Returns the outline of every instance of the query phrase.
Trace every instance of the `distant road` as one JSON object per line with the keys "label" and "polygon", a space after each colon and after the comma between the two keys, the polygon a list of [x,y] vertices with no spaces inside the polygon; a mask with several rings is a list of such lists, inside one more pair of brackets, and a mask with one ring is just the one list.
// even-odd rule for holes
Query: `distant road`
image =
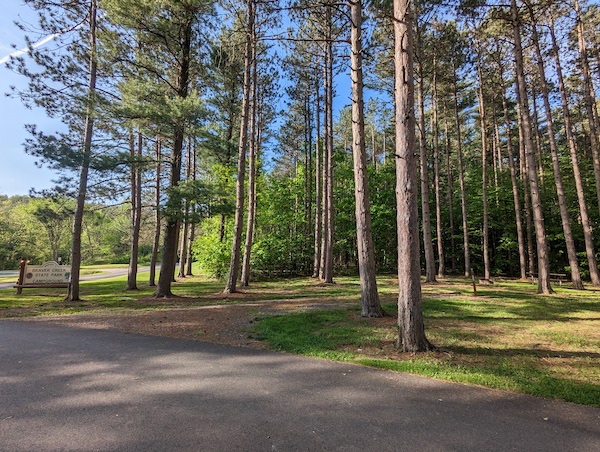
{"label": "distant road", "polygon": [[18,276],[19,272],[18,270],[0,270],[0,277],[17,276]]}
{"label": "distant road", "polygon": [[[83,276],[79,279],[82,281],[88,281],[99,280],[121,276],[128,274],[128,268],[107,268],[100,270],[100,273],[96,273],[88,275]],[[9,270],[11,271],[0,271],[0,277],[15,276],[15,281],[7,283],[0,283],[0,289],[7,289],[11,288],[15,285],[18,278],[19,271]],[[138,273],[147,272],[151,269],[148,265],[147,267],[138,267]],[[161,267],[157,266],[157,270]]]}

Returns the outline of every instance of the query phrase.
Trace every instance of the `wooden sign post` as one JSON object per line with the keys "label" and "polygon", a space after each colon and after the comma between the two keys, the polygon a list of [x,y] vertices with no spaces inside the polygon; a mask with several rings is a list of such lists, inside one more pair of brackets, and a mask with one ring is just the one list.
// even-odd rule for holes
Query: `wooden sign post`
{"label": "wooden sign post", "polygon": [[18,283],[14,286],[17,290],[17,294],[21,294],[23,288],[68,288],[70,284],[71,265],[61,265],[53,261],[46,262],[42,265],[28,265],[29,261],[23,258],[20,263],[20,269]]}

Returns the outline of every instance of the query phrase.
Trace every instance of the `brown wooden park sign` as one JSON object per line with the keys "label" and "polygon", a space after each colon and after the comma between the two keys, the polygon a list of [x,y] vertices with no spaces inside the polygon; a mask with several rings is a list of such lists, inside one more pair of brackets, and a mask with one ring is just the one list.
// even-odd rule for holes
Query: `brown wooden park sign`
{"label": "brown wooden park sign", "polygon": [[17,289],[17,294],[21,294],[23,288],[68,288],[70,283],[71,269],[71,265],[61,265],[54,261],[48,261],[41,265],[29,265],[28,259],[22,259],[20,265],[20,270],[18,282],[14,287]]}

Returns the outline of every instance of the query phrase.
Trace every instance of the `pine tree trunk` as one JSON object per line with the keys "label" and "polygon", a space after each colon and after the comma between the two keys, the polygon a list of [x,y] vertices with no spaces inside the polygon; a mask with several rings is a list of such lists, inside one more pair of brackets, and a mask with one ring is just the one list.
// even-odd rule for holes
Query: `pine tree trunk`
{"label": "pine tree trunk", "polygon": [[542,140],[540,135],[539,126],[537,102],[537,93],[535,89],[535,86],[531,86],[532,110],[533,110],[532,121],[532,127],[534,143],[537,155],[537,159],[539,178],[540,186],[543,191],[545,187],[545,172],[543,164],[543,159]]}
{"label": "pine tree trunk", "polygon": [[549,279],[549,260],[545,228],[537,177],[533,141],[531,134],[531,120],[529,114],[527,99],[527,91],[525,83],[525,78],[523,70],[523,60],[518,11],[516,0],[511,0],[511,12],[514,40],[514,53],[516,65],[517,100],[521,105],[521,109],[523,121],[523,131],[526,156],[528,164],[529,185],[530,189],[536,236],[536,247],[538,259],[538,293],[545,294],[553,293]]}
{"label": "pine tree trunk", "polygon": [[373,163],[375,167],[375,171],[377,174],[378,170],[378,161],[377,157],[375,131],[375,126],[371,124],[371,139],[372,155]]}
{"label": "pine tree trunk", "polygon": [[417,170],[415,139],[414,99],[412,44],[412,23],[410,9],[410,0],[394,0],[395,84],[396,150],[395,154],[396,168],[396,187],[398,246],[398,282],[399,286],[398,309],[398,325],[399,333],[397,343],[398,349],[404,352],[415,352],[428,350],[433,348],[426,338],[423,319],[420,278],[420,268],[417,193]]}
{"label": "pine tree trunk", "polygon": [[535,256],[533,245],[533,228],[531,214],[531,200],[529,186],[528,167],[525,150],[524,142],[523,123],[520,104],[516,103],[519,137],[519,151],[520,177],[524,188],[523,193],[526,230],[526,239],[528,263],[528,274],[532,277],[536,273]]}
{"label": "pine tree trunk", "polygon": [[437,76],[436,56],[434,56],[432,81],[432,127],[433,139],[434,161],[434,177],[436,205],[436,222],[437,244],[439,261],[438,268],[438,278],[444,278],[445,274],[445,257],[442,232],[442,221],[440,175],[439,135],[438,116]]}
{"label": "pine tree trunk", "polygon": [[246,230],[246,236],[242,266],[241,286],[245,287],[249,286],[250,278],[250,260],[254,234],[254,230],[256,215],[256,162],[258,149],[257,136],[257,110],[258,106],[257,93],[257,76],[256,43],[255,31],[253,29],[252,68],[252,99],[250,111],[249,126],[249,133],[250,149],[249,154],[248,211]]}
{"label": "pine tree trunk", "polygon": [[141,226],[141,214],[142,210],[141,199],[142,172],[140,167],[142,154],[143,140],[141,132],[137,133],[137,151],[131,142],[131,150],[130,154],[131,158],[131,232],[130,259],[128,271],[127,290],[137,290],[138,257],[139,251],[139,238]]}
{"label": "pine tree trunk", "polygon": [[244,76],[240,136],[238,152],[238,168],[236,186],[236,203],[234,225],[234,232],[230,264],[227,282],[223,292],[227,294],[237,292],[237,281],[240,263],[240,252],[244,211],[244,189],[246,153],[248,144],[248,130],[250,103],[251,85],[252,48],[253,44],[252,40],[254,25],[254,12],[255,4],[253,0],[247,0],[246,4],[247,10],[247,22],[244,67]]}
{"label": "pine tree trunk", "polygon": [[[189,199],[185,199],[185,203],[183,223],[180,240],[179,258],[178,277],[181,278],[186,278],[186,266],[189,244],[190,214],[191,205]],[[191,181],[192,167],[192,137],[188,137],[188,144],[186,166],[186,181]]]}
{"label": "pine tree trunk", "polygon": [[383,136],[382,155],[382,165],[385,166],[386,164],[386,157],[387,153],[386,144],[386,135],[384,130]]}
{"label": "pine tree trunk", "polygon": [[333,156],[334,152],[333,141],[333,45],[331,37],[332,27],[332,6],[327,6],[327,15],[328,19],[325,67],[326,65],[325,88],[327,92],[325,109],[326,115],[326,155],[327,159],[325,167],[325,174],[327,182],[325,186],[326,190],[326,201],[325,205],[326,213],[326,226],[323,233],[326,237],[326,247],[324,251],[324,263],[323,280],[327,283],[333,283],[333,251],[334,229],[333,192]]}
{"label": "pine tree trunk", "polygon": [[[161,267],[157,287],[154,296],[158,298],[173,296],[170,288],[174,278],[178,244],[179,222],[176,218],[172,217],[167,219],[164,237]],[[180,68],[176,85],[178,99],[184,99],[188,96],[190,80],[190,71],[191,45],[193,18],[190,18],[183,32],[183,44],[181,50]],[[182,156],[185,127],[184,121],[181,119],[174,125],[173,144],[170,162],[171,168],[170,187],[176,187],[181,179]],[[169,198],[168,203],[173,203],[178,201]],[[181,206],[170,205],[173,209]]]}
{"label": "pine tree trunk", "polygon": [[330,104],[330,93],[327,82],[328,77],[327,52],[325,49],[323,61],[324,104],[323,109],[323,132],[322,173],[322,195],[321,205],[322,209],[321,224],[320,262],[319,265],[319,279],[324,281],[325,277],[326,257],[328,245],[328,235],[327,230],[329,226],[329,219],[328,201],[327,192],[328,181],[329,141],[329,132],[327,124],[328,122],[328,116],[327,109]]}
{"label": "pine tree trunk", "polygon": [[187,201],[184,212],[184,218],[181,230],[180,229],[179,240],[180,244],[179,249],[178,263],[178,267],[177,278],[185,278],[185,265],[187,253],[188,243],[189,221],[189,206]]}
{"label": "pine tree trunk", "polygon": [[[313,195],[314,187],[313,182],[314,168],[313,145],[313,140],[312,127],[313,123],[310,92],[306,94],[306,104],[307,126],[306,130],[307,138],[306,150],[307,166],[305,173],[307,191],[305,195],[306,211],[304,240],[302,240],[304,255],[308,255],[306,248],[310,246],[309,241],[312,233],[314,229],[313,224]],[[306,269],[303,269],[303,273],[312,272],[311,264],[307,259],[306,264]]]}
{"label": "pine tree trunk", "polygon": [[483,278],[486,282],[490,280],[489,240],[488,211],[487,186],[487,149],[488,143],[486,127],[486,115],[483,88],[483,80],[481,64],[481,55],[478,42],[478,48],[477,69],[479,82],[478,97],[478,101],[480,121],[481,137],[482,161],[482,194],[483,216],[483,244],[484,276]]}
{"label": "pine tree trunk", "polygon": [[[193,243],[195,239],[195,228],[197,219],[195,203],[191,205],[189,213],[190,217],[189,236],[187,241],[186,258],[186,267],[185,276],[193,276]],[[191,158],[191,170],[187,177],[190,178],[194,181],[196,180],[197,168],[196,140],[191,140],[190,148]]]}
{"label": "pine tree trunk", "polygon": [[444,118],[445,150],[447,174],[447,198],[448,206],[451,249],[451,270],[454,275],[457,271],[457,266],[454,221],[454,200],[453,177],[450,154],[451,150],[449,128],[448,115],[446,107],[444,103]]}
{"label": "pine tree trunk", "polygon": [[185,276],[193,276],[193,243],[195,239],[195,223],[191,223],[190,228],[186,258],[186,269]]}
{"label": "pine tree trunk", "polygon": [[594,96],[594,90],[590,70],[584,34],[584,29],[578,0],[574,0],[574,4],[576,15],[576,24],[578,39],[579,53],[579,57],[584,84],[584,97],[587,116],[589,124],[590,136],[590,145],[592,153],[597,200],[600,211],[600,153],[598,139],[598,132],[596,129],[596,124],[594,108],[595,101]]}
{"label": "pine tree trunk", "polygon": [[525,246],[525,242],[523,232],[523,226],[516,167],[515,166],[515,158],[512,145],[512,138],[511,125],[506,97],[506,91],[502,62],[500,62],[500,79],[502,94],[503,112],[506,131],[506,138],[508,159],[511,181],[515,214],[515,220],[516,228],[519,258],[520,278],[524,281],[527,277],[527,268]]}
{"label": "pine tree trunk", "polygon": [[96,35],[97,4],[97,0],[91,0],[89,6],[89,18],[90,28],[89,37],[90,41],[89,70],[89,77],[87,91],[87,106],[79,180],[78,192],[74,217],[72,241],[71,262],[71,272],[70,283],[66,299],[68,301],[76,301],[80,300],[81,243],[88,177],[91,158],[91,149],[94,126],[94,116],[93,112],[95,103],[97,72]]}
{"label": "pine tree trunk", "polygon": [[500,134],[498,122],[498,116],[496,108],[496,98],[494,93],[494,98],[491,103],[492,105],[492,115],[493,137],[492,149],[494,178],[494,186],[495,202],[498,208],[500,204],[499,197],[499,171],[501,174],[503,170],[502,155],[500,143]]}
{"label": "pine tree trunk", "polygon": [[148,286],[156,286],[156,266],[158,258],[158,251],[160,244],[161,226],[160,205],[161,183],[161,161],[162,157],[161,144],[161,140],[158,136],[156,139],[156,159],[155,166],[156,170],[155,187],[155,227],[153,245],[151,257],[149,280]]}
{"label": "pine tree trunk", "polygon": [[315,92],[315,100],[316,104],[315,109],[315,129],[316,133],[315,148],[315,211],[314,234],[314,243],[313,278],[318,278],[321,259],[322,216],[322,174],[323,170],[321,146],[320,113],[321,115],[319,87],[318,77],[316,77]]}
{"label": "pine tree trunk", "polygon": [[[418,82],[417,85],[417,101],[419,112],[419,140],[420,162],[421,211],[422,216],[423,238],[425,258],[425,274],[427,283],[431,283],[436,282],[436,275],[435,260],[431,230],[431,217],[429,203],[429,189],[425,124],[424,91],[424,76],[422,64],[419,57],[417,63]],[[420,42],[416,49],[420,48]]]}
{"label": "pine tree trunk", "polygon": [[552,19],[550,21],[550,34],[552,41],[552,48],[555,60],[557,77],[561,94],[561,98],[565,127],[565,131],[570,150],[570,154],[579,206],[580,218],[582,224],[587,257],[592,285],[596,286],[600,286],[600,276],[595,251],[591,221],[589,216],[583,181],[580,168],[576,142],[573,132],[572,123],[566,90],[563,77],[561,64],[554,29],[554,25]]}
{"label": "pine tree trunk", "polygon": [[225,228],[226,218],[224,213],[220,213],[219,224],[219,243],[223,242],[225,238]]}
{"label": "pine tree trunk", "polygon": [[533,22],[532,27],[532,38],[537,59],[537,63],[539,75],[540,86],[545,110],[548,135],[553,166],[553,171],[558,200],[559,208],[563,229],[567,251],[568,258],[571,269],[571,279],[573,288],[578,289],[583,289],[583,285],[571,227],[571,222],[567,207],[567,202],[559,163],[558,150],[555,138],[554,125],[548,91],[545,68],[539,43],[539,38],[534,14],[530,2],[526,1]]}
{"label": "pine tree trunk", "polygon": [[351,79],[352,101],[352,143],[355,191],[355,207],[359,272],[361,289],[361,317],[380,317],[384,315],[379,299],[376,280],[374,251],[371,226],[370,204],[369,199],[364,117],[362,58],[362,7],[361,0],[350,1],[351,27]]}
{"label": "pine tree trunk", "polygon": [[465,184],[463,158],[462,145],[461,126],[458,105],[458,92],[456,67],[454,67],[454,109],[457,140],[457,151],[460,189],[461,193],[461,205],[463,232],[464,269],[464,275],[467,277],[471,277],[471,268],[469,244],[469,234],[467,208],[466,191]]}

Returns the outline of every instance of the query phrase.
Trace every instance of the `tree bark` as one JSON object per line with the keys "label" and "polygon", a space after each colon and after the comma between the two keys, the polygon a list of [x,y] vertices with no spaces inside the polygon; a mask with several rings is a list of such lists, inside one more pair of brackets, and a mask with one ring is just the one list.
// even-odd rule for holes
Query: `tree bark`
{"label": "tree bark", "polygon": [[533,142],[531,134],[531,121],[527,101],[527,91],[525,83],[525,78],[523,70],[523,60],[519,18],[516,0],[511,0],[511,15],[514,39],[514,53],[516,66],[517,100],[521,105],[525,151],[528,164],[528,168],[529,182],[536,235],[536,247],[538,259],[538,293],[545,294],[549,294],[553,293],[549,279],[549,260],[545,229],[538,183],[535,161]]}
{"label": "tree bark", "polygon": [[156,137],[156,157],[155,168],[156,172],[155,185],[155,229],[152,252],[150,265],[149,286],[155,286],[156,284],[155,280],[156,276],[156,267],[158,256],[158,251],[160,243],[161,227],[160,202],[161,184],[161,161],[162,157],[161,142],[161,137]]}
{"label": "tree bark", "polygon": [[80,286],[81,252],[81,239],[89,170],[91,158],[91,150],[94,127],[94,114],[96,91],[97,69],[97,40],[96,36],[97,16],[97,0],[91,0],[89,6],[89,17],[90,29],[89,34],[90,44],[89,67],[89,76],[87,92],[87,103],[82,154],[80,170],[78,192],[74,217],[72,241],[71,262],[71,272],[70,283],[66,299],[68,301],[80,301]]}
{"label": "tree bark", "polygon": [[595,102],[594,97],[594,90],[590,70],[586,44],[585,40],[583,23],[581,17],[581,12],[578,0],[574,0],[574,4],[576,15],[576,23],[580,61],[584,84],[584,94],[585,106],[589,123],[590,137],[590,145],[592,153],[596,192],[599,211],[600,209],[600,153],[598,139],[598,133],[596,126],[594,107]]}
{"label": "tree bark", "polygon": [[548,91],[545,67],[539,42],[539,36],[537,30],[537,24],[533,9],[529,0],[526,0],[526,4],[529,10],[532,21],[532,38],[537,60],[537,66],[540,79],[540,86],[545,110],[548,135],[553,167],[554,178],[558,199],[559,208],[565,240],[568,258],[571,269],[571,280],[573,288],[578,289],[584,289],[583,285],[571,227],[571,222],[567,207],[567,202],[559,163],[558,150],[555,138],[554,125]]}
{"label": "tree bark", "polygon": [[592,285],[596,286],[600,286],[600,276],[595,251],[591,221],[589,216],[582,175],[580,168],[576,141],[573,133],[573,129],[568,99],[563,77],[562,70],[554,28],[552,17],[549,24],[550,34],[552,42],[552,48],[555,60],[557,77],[559,84],[565,127],[565,131],[569,147],[572,167],[575,181],[579,207],[580,217],[583,229],[586,252]]}
{"label": "tree bark", "polygon": [[[174,278],[178,244],[179,222],[177,217],[168,218],[165,230],[160,273],[156,290],[154,296],[158,298],[173,296],[170,288]],[[193,18],[190,17],[183,31],[183,38],[180,59],[180,67],[176,86],[178,99],[184,99],[188,97],[190,78],[191,45]],[[181,179],[182,154],[185,129],[184,121],[180,118],[175,125],[173,139],[173,144],[170,161],[171,166],[170,187],[176,187]],[[170,209],[178,209],[180,205],[171,205]],[[178,200],[169,199],[168,203],[178,202]]]}
{"label": "tree bark", "polygon": [[242,265],[241,286],[245,287],[249,286],[250,278],[250,260],[253,241],[256,216],[256,162],[258,149],[259,145],[257,141],[257,113],[258,105],[257,92],[258,94],[257,80],[256,37],[255,30],[252,30],[253,39],[252,52],[252,76],[251,80],[252,86],[252,98],[249,122],[249,138],[250,144],[249,159],[248,201],[248,210],[245,245]]}
{"label": "tree bark", "polygon": [[322,254],[323,271],[322,280],[326,283],[333,283],[333,251],[334,229],[333,192],[333,157],[334,151],[333,140],[333,46],[331,33],[333,25],[332,20],[332,6],[327,5],[327,18],[325,52],[325,125],[325,132],[324,136],[325,142],[324,187],[324,222],[323,235],[325,239]]}
{"label": "tree bark", "polygon": [[539,183],[543,191],[545,187],[545,173],[543,163],[543,159],[542,140],[540,136],[537,103],[537,93],[535,86],[531,86],[531,93],[532,115],[531,119],[532,123],[532,137],[536,151],[539,179]]}
{"label": "tree bark", "polygon": [[322,163],[320,119],[321,111],[320,104],[319,81],[316,76],[315,91],[315,130],[316,134],[315,147],[315,212],[314,235],[314,243],[313,278],[318,278],[321,259],[322,216],[322,179],[323,163]]}
{"label": "tree bark", "polygon": [[528,272],[532,279],[535,272],[536,274],[535,257],[533,242],[533,228],[531,214],[531,198],[529,188],[528,165],[525,151],[524,140],[523,123],[520,103],[516,102],[519,139],[519,154],[520,176],[523,186],[524,207],[526,230],[526,238],[528,265]]}
{"label": "tree bark", "polygon": [[447,175],[447,195],[449,219],[451,254],[451,270],[454,275],[457,271],[456,246],[454,232],[454,211],[453,207],[454,203],[453,177],[450,154],[451,152],[448,115],[446,105],[444,102],[444,124],[445,146],[445,151]]}
{"label": "tree bark", "polygon": [[[328,131],[327,138],[327,145],[328,149],[326,171],[327,169],[327,209],[328,213],[327,218],[328,222],[326,232],[328,237],[327,243],[324,281],[327,283],[333,283],[333,254],[334,232],[334,211],[333,207],[334,203],[333,189],[334,171],[333,172],[334,165],[333,161],[334,155],[333,118],[333,44],[330,35],[327,46],[327,88],[329,92],[328,98],[329,102],[326,109],[327,113],[327,127]],[[328,15],[331,16],[331,10]]]}
{"label": "tree bark", "polygon": [[[436,282],[436,276],[435,259],[431,229],[431,218],[429,202],[429,188],[425,123],[424,90],[424,73],[421,58],[423,57],[417,53],[417,72],[418,76],[417,91],[417,101],[419,112],[419,140],[420,162],[421,209],[423,233],[423,238],[425,258],[425,274],[427,283],[431,283]],[[416,47],[418,53],[422,47],[419,39]]]}
{"label": "tree bark", "polygon": [[[190,245],[189,241],[189,232],[191,224],[190,215],[191,204],[189,199],[186,199],[185,202],[183,224],[182,231],[180,231],[180,244],[179,257],[178,278],[186,278],[186,263],[188,254],[188,250]],[[192,168],[193,140],[191,136],[188,139],[188,144],[186,166],[186,181],[191,181]]]}
{"label": "tree bark", "polygon": [[[186,267],[185,276],[193,276],[193,243],[195,239],[195,228],[197,219],[196,212],[196,205],[195,203],[190,206],[190,222],[188,242],[186,257]],[[191,179],[195,182],[197,171],[197,158],[196,143],[195,139],[192,143],[190,151],[192,155],[191,168]]]}
{"label": "tree bark", "polygon": [[503,110],[506,133],[506,143],[513,196],[513,200],[515,213],[515,220],[517,236],[520,276],[521,280],[527,279],[527,268],[525,246],[525,242],[523,232],[523,224],[521,212],[521,205],[520,201],[516,167],[515,162],[515,156],[513,151],[511,125],[506,97],[506,89],[504,79],[504,74],[502,66],[502,62],[499,62],[500,74],[500,80],[502,95]]}
{"label": "tree bark", "polygon": [[397,343],[398,349],[404,352],[414,352],[430,350],[432,346],[426,338],[423,319],[420,278],[420,268],[417,193],[417,168],[416,164],[414,102],[412,23],[410,8],[410,0],[394,0],[394,35],[395,49],[394,53],[395,77],[396,150],[395,154],[396,168],[396,187],[398,246],[398,281],[399,285],[398,308],[398,327],[399,333]]}
{"label": "tree bark", "polygon": [[438,277],[443,278],[445,275],[445,257],[442,232],[442,220],[441,199],[440,176],[439,134],[438,115],[437,77],[436,55],[434,54],[432,81],[432,127],[433,139],[434,161],[434,176],[436,207],[436,221],[437,243],[439,263],[438,264]]}
{"label": "tree bark", "polygon": [[184,210],[184,217],[179,234],[178,238],[180,243],[179,248],[178,265],[177,278],[185,278],[185,265],[187,253],[188,243],[189,221],[189,205],[187,201]]}
{"label": "tree bark", "polygon": [[494,190],[496,207],[499,207],[500,202],[499,199],[499,176],[498,174],[503,172],[502,152],[500,142],[500,133],[498,121],[498,116],[496,108],[496,95],[495,93],[492,102],[492,121],[494,134],[492,154],[493,154],[494,182]]}
{"label": "tree bark", "polygon": [[469,232],[468,223],[467,204],[464,171],[462,144],[461,127],[458,103],[458,92],[456,66],[454,69],[454,111],[456,128],[457,142],[457,152],[459,171],[459,180],[461,195],[461,205],[463,232],[464,269],[464,275],[467,277],[471,277],[471,268],[469,244]]}
{"label": "tree bark", "polygon": [[142,172],[140,167],[141,161],[143,142],[142,132],[138,132],[137,137],[137,149],[134,145],[133,140],[133,134],[131,137],[132,141],[130,150],[131,164],[131,229],[130,260],[128,269],[127,290],[137,290],[138,257],[139,251],[139,239],[141,224],[141,214],[142,210],[141,199]]}
{"label": "tree bark", "polygon": [[231,257],[227,283],[224,289],[224,293],[228,294],[237,292],[237,282],[240,260],[240,249],[242,237],[242,230],[244,210],[244,191],[245,167],[246,153],[248,145],[248,130],[251,88],[251,75],[254,20],[254,12],[255,4],[253,0],[246,0],[247,13],[246,36],[244,66],[244,74],[242,108],[239,145],[238,152],[238,168],[236,186],[236,203],[234,225],[234,232]]}
{"label": "tree bark", "polygon": [[478,97],[478,101],[480,121],[481,138],[482,172],[482,194],[483,216],[483,245],[484,275],[483,279],[486,281],[490,280],[489,238],[488,213],[487,184],[487,149],[488,143],[486,127],[486,115],[483,88],[483,77],[481,63],[481,53],[480,44],[478,41],[477,45],[478,49],[477,66],[477,70],[479,82]]}
{"label": "tree bark", "polygon": [[362,59],[362,7],[361,0],[350,1],[351,29],[351,80],[352,102],[352,143],[355,191],[355,208],[359,273],[361,289],[361,317],[380,317],[384,315],[378,296],[375,267],[374,249],[371,226],[370,201],[369,201],[364,114]]}
{"label": "tree bark", "polygon": [[321,235],[320,252],[319,275],[320,281],[325,279],[326,255],[328,247],[328,235],[327,230],[329,226],[329,221],[328,217],[329,213],[327,206],[328,206],[327,187],[329,182],[328,179],[329,143],[328,117],[327,109],[331,102],[330,97],[330,93],[327,82],[328,77],[327,52],[324,46],[323,65],[323,81],[324,85],[323,102],[323,137],[322,168],[322,182],[321,205],[322,209],[321,222]]}

